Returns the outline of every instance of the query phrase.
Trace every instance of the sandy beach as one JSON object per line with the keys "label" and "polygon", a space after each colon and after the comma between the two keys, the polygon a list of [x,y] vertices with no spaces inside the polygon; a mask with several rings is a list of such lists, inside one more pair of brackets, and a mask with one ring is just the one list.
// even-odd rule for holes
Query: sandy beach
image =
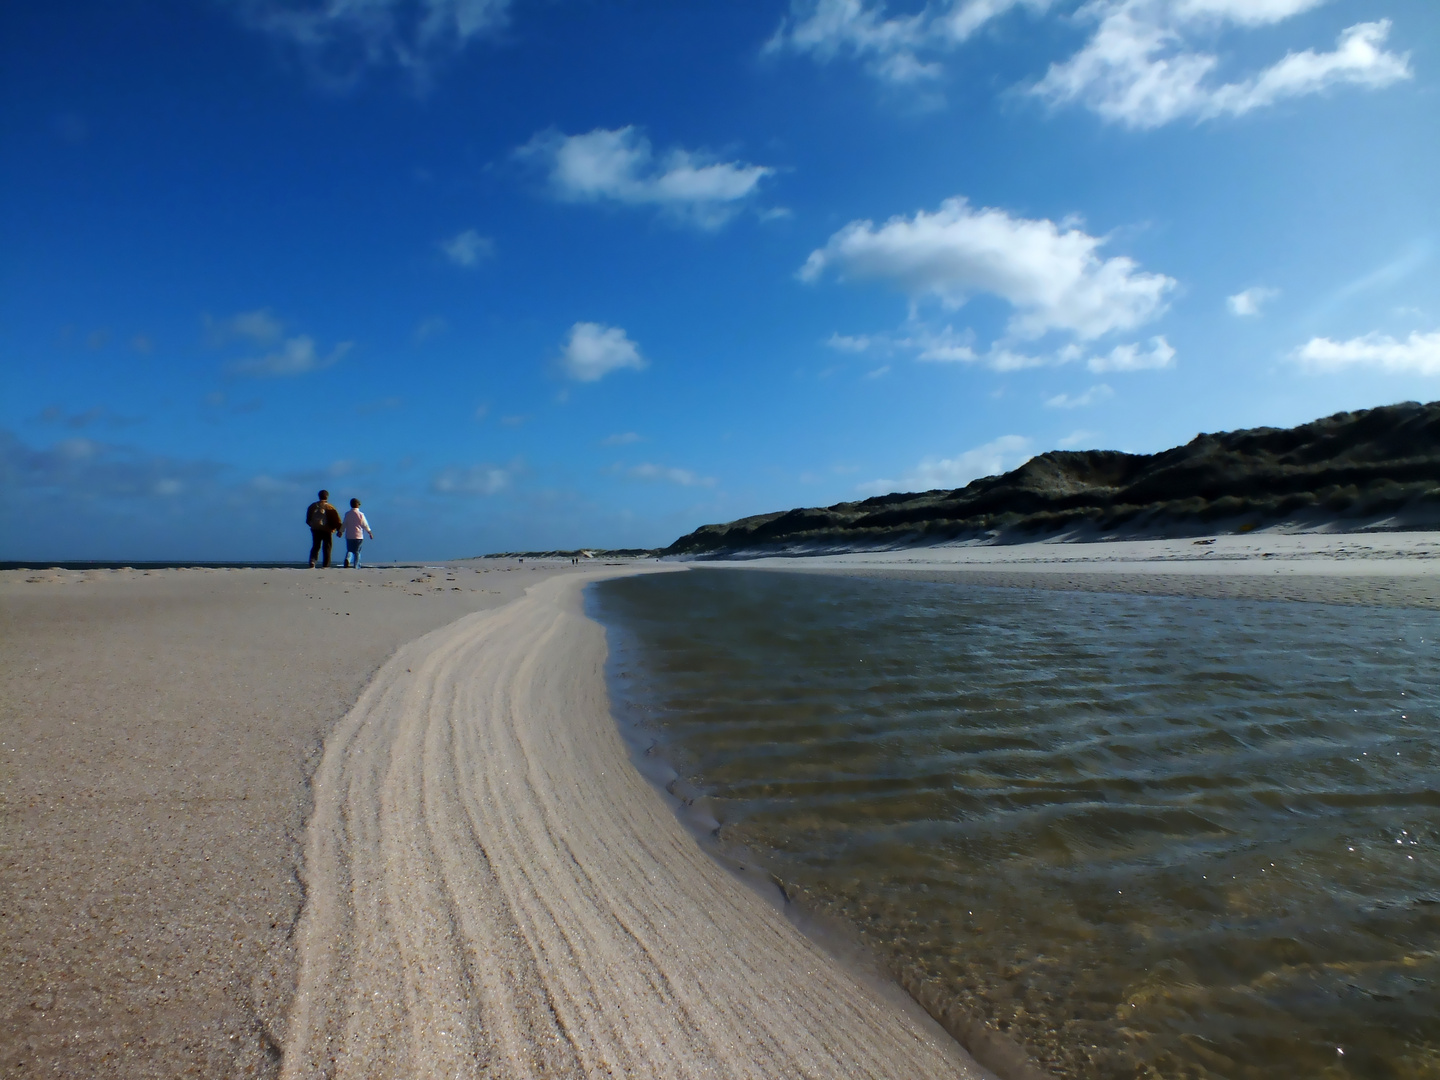
{"label": "sandy beach", "polygon": [[1262,532],[1202,538],[1135,540],[1109,542],[994,545],[959,544],[862,553],[707,562],[699,565],[811,572],[841,573],[935,581],[961,581],[982,585],[1205,597],[1440,608],[1440,532],[1407,532],[1358,534]]}
{"label": "sandy beach", "polygon": [[291,939],[303,896],[298,875],[310,805],[308,779],[320,762],[323,736],[347,713],[375,672],[399,646],[471,612],[503,606],[537,580],[572,568],[486,560],[458,573],[435,568],[313,572],[298,570],[0,571],[0,772],[0,1072],[8,1076],[269,1076],[278,1073],[277,1039],[292,993],[296,964]]}
{"label": "sandy beach", "polygon": [[[0,869],[0,1070],[15,1076],[950,1076],[983,1075],[927,1017],[832,960],[769,902],[707,857],[633,765],[610,715],[603,677],[605,634],[580,608],[583,582],[634,568],[482,561],[438,567],[319,573],[295,570],[11,571],[0,573],[3,847]],[[988,584],[1440,607],[1440,535],[1222,537],[1208,546],[1185,541],[931,549],[733,564],[752,568],[915,576]]]}

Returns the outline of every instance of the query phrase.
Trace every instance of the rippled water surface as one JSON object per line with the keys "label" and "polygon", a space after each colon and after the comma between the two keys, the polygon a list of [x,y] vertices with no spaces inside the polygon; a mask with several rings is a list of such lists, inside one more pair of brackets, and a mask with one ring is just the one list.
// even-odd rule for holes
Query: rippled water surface
{"label": "rippled water surface", "polygon": [[759,859],[803,904],[847,922],[918,996],[982,1019],[1023,1045],[1033,1060],[1060,1077],[1440,1077],[1440,674],[1440,616],[1426,611],[998,589],[753,571],[697,570],[593,585],[588,602],[611,636],[610,684],[622,728],[679,772],[677,787],[716,821],[719,848]]}

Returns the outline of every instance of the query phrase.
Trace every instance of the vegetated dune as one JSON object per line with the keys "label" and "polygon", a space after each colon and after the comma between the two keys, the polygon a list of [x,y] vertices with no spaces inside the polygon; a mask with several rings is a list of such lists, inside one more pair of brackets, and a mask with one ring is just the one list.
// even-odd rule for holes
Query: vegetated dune
{"label": "vegetated dune", "polygon": [[1110,451],[1054,451],[1037,456],[1010,473],[976,480],[961,489],[893,494],[830,506],[765,514],[701,528],[673,542],[665,555],[726,556],[870,549],[973,539],[1005,543],[1037,540],[1057,535],[1076,540],[1125,537],[1182,536],[1278,525],[1345,530],[1440,527],[1440,403],[1406,403],[1335,415],[1289,429],[1261,428],[1198,436],[1186,445],[1149,456]]}

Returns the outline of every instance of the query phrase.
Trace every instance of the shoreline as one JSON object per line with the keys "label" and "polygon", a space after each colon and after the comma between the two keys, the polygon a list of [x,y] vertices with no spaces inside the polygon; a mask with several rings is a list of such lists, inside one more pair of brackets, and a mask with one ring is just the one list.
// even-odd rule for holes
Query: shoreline
{"label": "shoreline", "polygon": [[843,554],[686,562],[694,568],[741,569],[818,573],[1003,587],[1110,592],[1207,598],[1373,605],[1440,609],[1440,531],[1396,534],[1254,534],[1196,539],[1120,541],[1085,544],[953,545]]}
{"label": "shoreline", "polygon": [[633,765],[612,714],[603,676],[605,631],[583,614],[579,581],[546,581],[501,611],[467,618],[406,647],[384,668],[330,740],[319,772],[306,861],[308,898],[300,929],[301,979],[289,1026],[284,1077],[365,1075],[429,1068],[467,1076],[482,1064],[504,1075],[983,1076],[945,1036],[857,981],[762,898],[705,853]]}
{"label": "shoreline", "polygon": [[[456,1065],[487,1061],[509,1076],[534,1073],[557,1052],[576,1076],[629,1060],[637,1069],[805,1071],[830,1053],[803,1034],[848,1015],[836,1047],[859,1031],[899,1051],[868,1060],[870,1071],[984,1075],[880,986],[863,986],[866,963],[846,964],[843,934],[834,960],[818,934],[702,846],[635,763],[611,712],[603,672],[605,631],[582,613],[581,582],[634,570],[469,561],[327,574],[293,570],[0,571],[4,839],[0,893],[7,919],[0,933],[0,1065],[17,1076],[55,1071],[166,1078],[192,1072],[299,1076],[296,1031],[312,1049],[335,1039],[335,1007],[305,1014],[293,989],[300,962],[293,940],[305,890],[320,895],[300,857],[321,804],[308,787],[337,733],[359,714],[412,724],[447,701],[449,739],[461,739],[457,718],[493,716],[500,701],[509,719],[445,750],[433,733],[382,760],[409,763],[411,780],[367,801],[376,836],[386,835],[374,806],[389,805],[387,856],[372,864],[376,881],[410,858],[428,829],[430,854],[373,907],[389,911],[415,881],[476,900],[435,910],[510,912],[491,926],[510,961],[501,976],[531,987],[544,1009],[492,1009]],[[1440,593],[1440,534],[1410,535],[1407,550],[1366,551],[1345,535],[1265,558],[1275,538],[1239,537],[1264,549],[1200,556],[1187,540],[1112,547],[947,548],[814,558],[689,563],[687,567],[841,573],[993,585],[1432,607]],[[451,986],[480,999],[486,936],[439,926],[437,941],[450,934]],[[502,774],[459,794],[454,763],[504,761],[525,775],[523,829],[510,819]],[[511,846],[509,871],[487,878],[453,835],[469,816]],[[428,689],[417,698],[394,677],[401,657],[438,651]],[[387,962],[366,972],[420,1002],[392,933]],[[450,793],[444,814],[412,798],[411,834],[393,808],[425,787]],[[790,982],[735,962],[733,942],[787,969]],[[437,1054],[405,1004],[390,1031]],[[567,1023],[544,1034],[557,994],[569,996]],[[759,1001],[775,1022],[758,1037],[745,1010]],[[610,864],[610,878],[574,871]],[[532,867],[547,875],[543,891],[527,877]],[[475,635],[494,637],[475,654]],[[335,985],[358,986],[350,970]]]}
{"label": "shoreline", "polygon": [[[763,857],[748,849],[726,849],[712,835],[719,824],[708,811],[708,797],[685,784],[672,760],[659,752],[653,732],[638,720],[622,714],[610,696],[611,716],[633,766],[704,854],[822,950],[850,976],[925,1027],[932,1027],[947,1040],[953,1040],[989,1080],[1053,1080],[1052,1075],[1038,1068],[1023,1047],[1003,1033],[978,1020],[954,1002],[945,1003],[908,973],[896,970],[866,942],[855,925],[822,912],[778,877]],[[606,623],[590,610],[587,595],[586,616],[602,627],[607,637],[606,684],[610,684],[609,668],[616,651],[607,645],[611,632],[625,634],[623,623]]]}

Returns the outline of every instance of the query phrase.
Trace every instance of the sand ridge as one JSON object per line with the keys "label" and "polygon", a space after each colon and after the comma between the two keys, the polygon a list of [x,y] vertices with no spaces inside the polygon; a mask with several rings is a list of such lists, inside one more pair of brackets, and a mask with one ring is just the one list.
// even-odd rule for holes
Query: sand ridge
{"label": "sand ridge", "polygon": [[483,560],[462,564],[319,571],[273,569],[0,570],[0,1074],[136,1078],[276,1076],[296,971],[292,937],[303,897],[297,876],[310,807],[307,780],[319,763],[324,735],[345,716],[379,667],[401,645],[476,610],[500,607],[547,575],[579,572],[567,562]]}
{"label": "sand ridge", "polygon": [[1205,598],[1310,602],[1440,609],[1440,533],[1419,531],[1360,534],[1258,532],[1202,538],[1134,540],[1089,543],[955,544],[814,556],[702,561],[696,566],[779,571],[834,573],[871,577],[1001,587],[1108,592]]}
{"label": "sand ridge", "polygon": [[328,741],[316,778],[305,860],[307,899],[299,930],[300,980],[287,1028],[283,1077],[473,1076],[870,1077],[982,1076],[940,1032],[905,1014],[844,971],[766,902],[708,858],[634,768],[609,712],[603,677],[605,632],[581,612],[580,578],[548,579],[500,611],[472,615],[406,646],[387,663]]}

